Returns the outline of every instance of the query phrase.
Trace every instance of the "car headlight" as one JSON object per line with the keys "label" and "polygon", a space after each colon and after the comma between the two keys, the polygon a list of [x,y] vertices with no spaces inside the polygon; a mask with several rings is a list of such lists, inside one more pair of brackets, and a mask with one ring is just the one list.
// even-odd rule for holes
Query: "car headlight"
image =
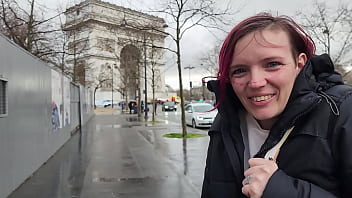
{"label": "car headlight", "polygon": [[204,117],[200,116],[195,117],[198,119],[196,120],[203,120],[203,118]]}
{"label": "car headlight", "polygon": [[166,110],[168,107],[169,106],[165,106]]}
{"label": "car headlight", "polygon": [[177,107],[175,104],[174,108],[176,109]]}

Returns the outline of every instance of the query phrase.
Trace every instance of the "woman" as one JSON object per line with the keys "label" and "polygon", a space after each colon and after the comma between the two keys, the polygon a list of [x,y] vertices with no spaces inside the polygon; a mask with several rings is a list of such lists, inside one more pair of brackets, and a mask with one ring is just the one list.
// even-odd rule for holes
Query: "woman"
{"label": "woman", "polygon": [[314,43],[301,27],[288,17],[275,17],[264,13],[249,18],[238,24],[229,34],[224,42],[219,55],[219,67],[218,80],[208,83],[208,88],[217,94],[217,102],[218,114],[209,132],[210,138],[202,194],[202,198],[209,198],[213,197],[224,198],[246,197],[255,198],[295,198],[308,197],[312,198],[345,197],[352,197],[352,145],[352,88],[343,84],[341,76],[334,72],[333,65],[328,55],[315,56],[315,47]]}

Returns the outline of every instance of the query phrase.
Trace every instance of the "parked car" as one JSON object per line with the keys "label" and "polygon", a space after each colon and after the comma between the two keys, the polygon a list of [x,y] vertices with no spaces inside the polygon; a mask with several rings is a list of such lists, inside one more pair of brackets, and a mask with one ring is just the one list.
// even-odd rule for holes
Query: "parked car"
{"label": "parked car", "polygon": [[177,106],[175,102],[164,102],[162,106],[162,111],[177,111]]}
{"label": "parked car", "polygon": [[215,118],[217,114],[217,109],[211,111],[214,107],[214,106],[208,103],[190,103],[185,107],[185,111],[186,125],[190,125],[194,128],[199,127],[209,127],[212,125]]}
{"label": "parked car", "polygon": [[112,103],[115,104],[113,105],[117,107],[118,106],[118,102],[114,100],[113,102],[111,101],[113,100],[103,100],[103,107],[105,108],[111,106]]}
{"label": "parked car", "polygon": [[192,102],[190,101],[184,101],[184,105],[185,107]]}

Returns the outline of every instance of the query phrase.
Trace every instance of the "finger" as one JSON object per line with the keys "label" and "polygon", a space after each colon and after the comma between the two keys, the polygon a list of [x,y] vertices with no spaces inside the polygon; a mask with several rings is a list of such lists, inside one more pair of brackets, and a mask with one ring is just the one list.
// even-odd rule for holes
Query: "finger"
{"label": "finger", "polygon": [[246,176],[242,182],[243,187],[244,186],[250,184],[250,183],[252,179],[253,178],[249,175],[250,176]]}
{"label": "finger", "polygon": [[246,186],[243,186],[241,190],[242,190],[242,192],[246,197],[250,198],[250,187],[248,185],[244,185]]}
{"label": "finger", "polygon": [[248,169],[244,172],[244,176],[247,176],[255,173],[263,169],[268,169],[266,168],[272,167],[269,169],[276,169],[277,167],[277,165],[275,161],[259,158],[253,158],[249,160],[249,162],[250,168]]}
{"label": "finger", "polygon": [[250,158],[248,161],[250,167],[254,166],[267,164],[269,162],[274,160],[270,160],[262,158]]}

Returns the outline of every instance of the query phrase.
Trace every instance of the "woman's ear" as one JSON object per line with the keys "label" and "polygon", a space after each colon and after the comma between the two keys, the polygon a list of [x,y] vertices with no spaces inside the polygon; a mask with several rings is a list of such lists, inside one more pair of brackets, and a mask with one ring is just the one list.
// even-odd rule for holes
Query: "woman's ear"
{"label": "woman's ear", "polygon": [[299,71],[303,68],[307,61],[307,55],[304,53],[300,53],[297,58],[297,68]]}

